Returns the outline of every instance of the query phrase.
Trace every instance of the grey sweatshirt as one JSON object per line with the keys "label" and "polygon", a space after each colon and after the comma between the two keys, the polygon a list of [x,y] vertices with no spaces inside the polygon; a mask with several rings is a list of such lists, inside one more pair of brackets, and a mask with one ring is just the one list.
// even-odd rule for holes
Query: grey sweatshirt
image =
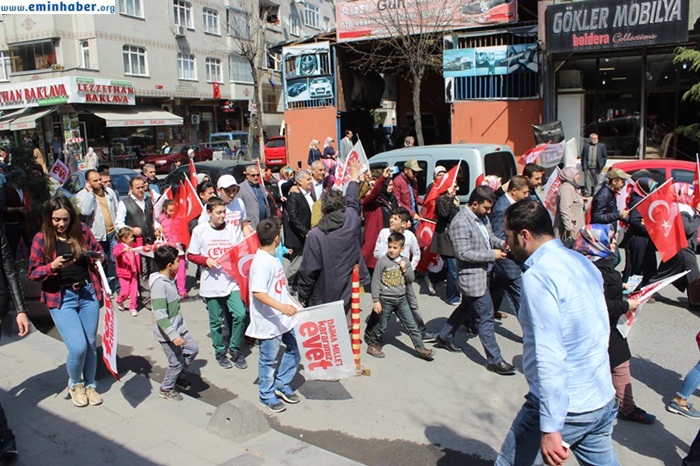
{"label": "grey sweatshirt", "polygon": [[[386,255],[382,255],[378,260],[373,273],[371,289],[373,302],[378,302],[383,299],[398,299],[406,294],[406,285],[414,282],[414,271],[409,261],[404,258],[391,259]],[[407,263],[406,271],[402,274],[398,261],[403,260]]]}
{"label": "grey sweatshirt", "polygon": [[172,341],[187,332],[187,328],[183,317],[180,311],[180,298],[175,284],[172,280],[168,279],[160,273],[153,273],[149,279],[151,291],[152,307],[152,311],[154,322],[152,329],[156,339],[160,342]]}

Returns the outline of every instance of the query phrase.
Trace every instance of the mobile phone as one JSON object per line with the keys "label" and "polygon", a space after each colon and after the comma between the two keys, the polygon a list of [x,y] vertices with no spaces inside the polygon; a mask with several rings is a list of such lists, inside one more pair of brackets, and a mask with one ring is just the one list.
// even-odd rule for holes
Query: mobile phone
{"label": "mobile phone", "polygon": [[297,161],[297,166],[300,170],[302,167],[302,161]]}
{"label": "mobile phone", "polygon": [[68,254],[63,254],[62,257],[65,260],[70,260],[74,258],[74,254],[70,253]]}
{"label": "mobile phone", "polygon": [[84,258],[85,257],[97,258],[101,257],[101,254],[97,252],[91,251],[87,251],[82,254]]}
{"label": "mobile phone", "polygon": [[399,173],[399,168],[398,166],[394,166],[393,168],[392,166],[392,174],[394,175],[398,175]]}

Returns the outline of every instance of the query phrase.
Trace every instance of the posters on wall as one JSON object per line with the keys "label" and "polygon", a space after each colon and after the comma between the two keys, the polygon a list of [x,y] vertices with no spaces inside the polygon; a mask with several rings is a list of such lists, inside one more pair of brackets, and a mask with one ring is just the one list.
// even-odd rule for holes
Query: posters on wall
{"label": "posters on wall", "polygon": [[514,73],[537,73],[539,69],[539,56],[537,43],[461,49],[448,49],[443,51],[443,74],[445,78],[452,77],[503,75]]}
{"label": "posters on wall", "polygon": [[285,97],[285,103],[298,102],[319,99],[332,99],[334,95],[333,79],[330,56],[330,42],[283,47],[283,66]]}

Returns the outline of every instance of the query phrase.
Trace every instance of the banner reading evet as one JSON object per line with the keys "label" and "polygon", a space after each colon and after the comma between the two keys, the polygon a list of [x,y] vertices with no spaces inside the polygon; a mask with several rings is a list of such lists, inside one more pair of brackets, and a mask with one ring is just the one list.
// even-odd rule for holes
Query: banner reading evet
{"label": "banner reading evet", "polygon": [[85,1],[67,0],[48,0],[44,1],[28,0],[0,0],[0,14],[30,14],[34,15],[39,14],[115,14],[115,0],[89,0]]}

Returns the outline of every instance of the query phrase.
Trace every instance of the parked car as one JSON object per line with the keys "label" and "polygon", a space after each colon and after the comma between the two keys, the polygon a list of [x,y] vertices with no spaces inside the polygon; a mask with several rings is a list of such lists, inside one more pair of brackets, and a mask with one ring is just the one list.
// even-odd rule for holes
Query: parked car
{"label": "parked car", "polygon": [[188,153],[189,149],[194,149],[194,158],[195,162],[200,161],[211,160],[213,156],[213,151],[198,144],[189,143],[175,144],[169,147],[167,153],[160,151],[158,153],[145,156],[140,162],[141,167],[147,163],[151,163],[155,165],[157,174],[168,174],[171,170],[172,165],[179,160],[184,165],[189,163]]}
{"label": "parked car", "polygon": [[265,162],[266,166],[278,169],[287,164],[286,147],[286,141],[285,136],[274,136],[269,138],[265,145]]}
{"label": "parked car", "polygon": [[[241,162],[234,160],[217,160],[215,161],[208,161],[195,163],[195,169],[197,173],[205,173],[211,178],[212,182],[215,186],[221,175],[228,174],[234,176],[240,183],[246,176],[241,176],[244,171],[246,165],[256,162]],[[166,188],[170,186],[176,189],[179,184],[188,175],[189,165],[179,167],[176,171],[171,172],[162,183],[162,187]]]}
{"label": "parked car", "polygon": [[643,177],[650,177],[660,184],[672,178],[675,182],[692,184],[695,171],[695,163],[689,161],[685,161],[672,159],[649,159],[647,160],[637,160],[617,162],[610,167],[620,169],[631,175],[634,180]]}
{"label": "parked car", "polygon": [[[141,173],[135,170],[124,168],[110,168],[110,176],[112,183],[112,187],[118,195],[120,199],[127,196],[130,188],[130,180]],[[85,174],[88,170],[81,170],[72,174],[64,184],[57,189],[57,193],[62,194],[69,198],[74,197],[76,193],[85,187]]]}
{"label": "parked car", "polygon": [[[253,159],[259,151],[259,146],[257,141],[253,141],[252,148],[249,148],[248,140],[249,132],[237,131],[230,132],[214,133],[210,135],[209,142],[211,146],[216,148],[225,152],[225,157],[231,159],[244,160],[249,150],[252,150]],[[234,152],[229,143],[230,142],[237,146],[237,150]]]}

